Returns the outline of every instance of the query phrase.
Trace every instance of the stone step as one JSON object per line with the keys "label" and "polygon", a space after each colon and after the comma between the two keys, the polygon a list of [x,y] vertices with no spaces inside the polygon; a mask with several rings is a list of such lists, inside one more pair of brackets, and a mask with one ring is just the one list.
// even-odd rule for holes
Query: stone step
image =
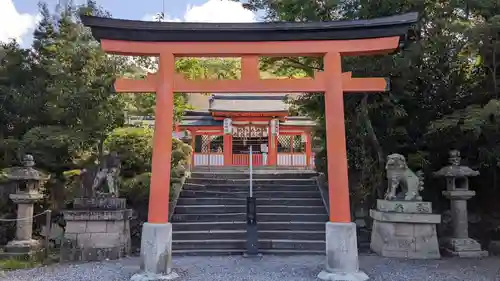
{"label": "stone step", "polygon": [[[183,250],[194,249],[198,250],[203,249],[230,250],[238,250],[246,248],[246,239],[236,240],[231,239],[217,240],[204,240],[173,240],[172,245],[172,250]],[[317,240],[295,240],[277,239],[273,240],[265,239],[260,239],[258,248],[263,250],[268,249],[291,250],[305,250],[324,251],[326,242]]]}
{"label": "stone step", "polygon": [[257,213],[257,223],[270,222],[282,222],[286,221],[295,222],[322,222],[324,225],[328,220],[328,216],[325,211],[320,214],[297,214],[275,213]]}
{"label": "stone step", "polygon": [[325,240],[299,240],[277,239],[259,239],[259,249],[273,249],[288,250],[313,250],[318,251],[325,250]]}
{"label": "stone step", "polygon": [[173,241],[186,240],[246,240],[246,229],[241,229],[239,230],[215,230],[193,231],[173,231],[172,237]]}
{"label": "stone step", "polygon": [[230,221],[226,222],[220,221],[210,221],[208,222],[173,222],[172,224],[173,232],[180,231],[191,231],[214,230],[240,230],[246,228],[246,222],[242,221],[238,222]]}
{"label": "stone step", "polygon": [[[230,222],[221,222],[219,221],[215,222],[209,221],[211,222],[173,222],[173,231],[191,231],[214,230],[246,230],[246,222],[242,221],[238,222],[228,221]],[[325,222],[296,221],[276,222],[263,222],[259,221],[257,225],[259,231],[274,230],[307,231],[305,230],[314,231],[325,231]]]}
{"label": "stone step", "polygon": [[[175,209],[175,214],[208,214],[231,213],[242,213],[246,212],[246,206],[244,205],[236,206],[238,205],[177,205]],[[322,206],[295,206],[273,205],[262,205],[257,202],[257,212],[266,213],[276,213],[297,214],[295,213],[304,214],[322,214],[325,212],[325,208]]]}
{"label": "stone step", "polygon": [[[242,172],[234,171],[212,171],[214,172],[206,171],[202,172],[196,171],[191,172],[191,178],[216,179],[249,179],[250,173],[246,171]],[[268,178],[277,179],[309,179],[314,177],[318,174],[315,172],[303,172],[297,171],[293,173],[285,173],[277,171],[273,173],[255,171],[252,175],[253,179],[270,179]]]}
{"label": "stone step", "polygon": [[244,223],[246,220],[246,213],[233,213],[211,214],[180,214],[174,213],[172,218],[172,222],[229,222],[240,222]]}
{"label": "stone step", "polygon": [[319,250],[296,249],[292,250],[288,249],[259,249],[259,253],[266,255],[325,255],[325,249]]}
{"label": "stone step", "polygon": [[[246,253],[246,249],[228,249],[224,250],[212,249],[198,249],[176,250],[172,250],[172,254],[176,256],[216,256],[239,255],[243,255]],[[266,255],[325,255],[325,250],[312,250],[296,249],[292,250],[286,249],[259,249],[259,253]]]}
{"label": "stone step", "polygon": [[[273,178],[272,175],[267,175],[269,176],[265,178],[255,179],[252,180],[253,184],[258,185],[274,184],[287,185],[315,185],[316,181],[313,179],[293,179],[285,178],[283,179]],[[237,179],[215,178],[211,179],[190,177],[187,181],[188,183],[199,184],[248,184],[250,179]]]}
{"label": "stone step", "polygon": [[[298,231],[325,231],[325,222],[321,221],[288,221],[282,222],[284,221],[264,221],[260,220],[257,225],[259,231],[283,230]],[[298,217],[302,219],[302,216]]]}
{"label": "stone step", "polygon": [[[174,222],[246,222],[246,213],[231,213],[209,214],[178,214],[174,213],[172,220]],[[322,214],[298,214],[276,213],[257,213],[257,219],[258,223],[265,222],[287,222],[285,221],[294,222],[319,222],[326,223],[328,220],[328,216],[326,213]]]}
{"label": "stone step", "polygon": [[[247,236],[247,232],[245,228],[238,230],[215,230],[193,231],[173,231],[173,241],[184,240],[245,240]],[[314,240],[325,241],[325,231],[301,231],[279,230],[265,231],[259,230],[258,233],[259,240]]]}
{"label": "stone step", "polygon": [[[246,206],[246,198],[182,198],[182,197],[178,199],[177,205],[229,205]],[[321,198],[259,198],[257,202],[258,205],[275,205],[294,206],[298,205],[307,206],[324,206]]]}
{"label": "stone step", "polygon": [[313,231],[291,230],[268,230],[264,231],[259,229],[258,234],[259,240],[314,240],[325,241],[325,231]]}
{"label": "stone step", "polygon": [[[228,192],[239,191],[243,191],[250,192],[250,185],[246,184],[201,184],[185,183],[182,188],[185,190],[198,190],[221,191]],[[281,184],[272,184],[260,185],[254,184],[252,187],[253,191],[281,191],[285,192],[294,191],[319,191],[318,187],[315,185],[303,185]]]}
{"label": "stone step", "polygon": [[[187,182],[183,186],[183,190],[193,190],[197,191],[201,190],[231,192],[237,191],[244,192],[242,191],[249,192],[250,188],[248,183],[246,184],[195,184]],[[272,184],[268,184],[264,185],[254,184],[252,187],[254,191],[281,191],[285,192],[294,191],[320,191],[316,185],[292,185]]]}
{"label": "stone step", "polygon": [[[214,198],[218,197],[227,198],[245,198],[249,196],[249,192],[247,191],[224,192],[222,191],[196,190],[182,190],[180,197],[183,198],[208,198],[206,197]],[[253,196],[257,198],[278,198],[282,197],[291,198],[321,198],[320,192],[316,190],[312,191],[290,191],[286,192],[280,191],[254,191]]]}
{"label": "stone step", "polygon": [[172,250],[203,249],[231,250],[246,249],[246,239],[241,239],[235,240],[231,239],[215,240],[210,240],[203,239],[199,240],[172,240]]}
{"label": "stone step", "polygon": [[241,248],[243,249],[187,249],[179,250],[173,249],[172,251],[172,255],[179,256],[217,256],[238,255],[243,255],[246,251],[246,249]]}

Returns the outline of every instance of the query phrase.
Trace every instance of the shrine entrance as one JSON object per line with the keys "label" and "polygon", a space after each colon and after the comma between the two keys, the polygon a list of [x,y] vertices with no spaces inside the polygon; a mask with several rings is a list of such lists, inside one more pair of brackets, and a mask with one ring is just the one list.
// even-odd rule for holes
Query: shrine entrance
{"label": "shrine entrance", "polygon": [[267,151],[264,151],[264,148],[267,148],[267,138],[261,137],[233,137],[233,151],[232,149],[233,156],[233,160],[232,165],[239,166],[248,166],[249,164],[250,151],[249,150],[252,146],[252,161],[253,166],[263,166],[267,165]]}
{"label": "shrine entrance", "polygon": [[[159,69],[157,73],[148,75],[144,80],[118,78],[114,86],[117,92],[133,93],[156,92],[156,106],[148,223],[143,223],[141,253],[144,276],[172,274],[171,256],[172,240],[172,226],[169,222],[169,191],[173,120],[173,93],[324,93],[326,139],[328,182],[329,221],[326,225],[326,268],[317,276],[324,280],[367,280],[368,276],[359,270],[356,226],[351,220],[345,128],[344,105],[344,93],[386,92],[389,88],[388,79],[355,77],[353,73],[344,71],[342,65],[342,56],[383,55],[393,53],[417,38],[414,26],[420,18],[416,13],[366,20],[330,22],[247,23],[189,23],[133,21],[87,16],[82,16],[83,23],[92,29],[92,33],[106,52],[120,55],[153,56],[159,57]],[[175,72],[176,57],[241,57],[241,80],[189,80]],[[322,71],[317,71],[310,77],[299,79],[262,79],[259,70],[259,61],[262,56],[295,57],[306,56],[323,58]],[[232,138],[232,131],[212,132],[213,128],[197,128],[211,135],[223,135],[224,164],[232,162],[229,157]],[[275,166],[278,155],[270,148],[269,163]],[[277,135],[271,134],[269,144],[271,148],[277,147]]]}
{"label": "shrine entrance", "polygon": [[240,125],[242,126],[234,126],[232,134],[232,165],[239,166],[248,166],[250,162],[249,160],[250,156],[250,146],[252,149],[252,162],[253,166],[260,166],[267,165],[267,151],[262,151],[267,147],[268,127],[264,126]]}

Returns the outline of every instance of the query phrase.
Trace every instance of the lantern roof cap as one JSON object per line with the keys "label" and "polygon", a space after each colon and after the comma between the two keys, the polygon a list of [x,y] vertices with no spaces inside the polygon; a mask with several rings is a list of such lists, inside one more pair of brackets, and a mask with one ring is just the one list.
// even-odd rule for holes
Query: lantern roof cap
{"label": "lantern roof cap", "polygon": [[27,154],[22,157],[22,166],[8,168],[4,170],[5,174],[5,179],[12,181],[29,181],[27,180],[36,181],[40,181],[48,179],[49,177],[43,173],[34,168],[35,163],[32,155]]}
{"label": "lantern roof cap", "polygon": [[432,174],[436,177],[472,177],[477,176],[481,173],[470,168],[471,167],[461,165],[461,160],[460,151],[456,150],[450,150],[449,153],[449,165],[442,168],[438,171]]}

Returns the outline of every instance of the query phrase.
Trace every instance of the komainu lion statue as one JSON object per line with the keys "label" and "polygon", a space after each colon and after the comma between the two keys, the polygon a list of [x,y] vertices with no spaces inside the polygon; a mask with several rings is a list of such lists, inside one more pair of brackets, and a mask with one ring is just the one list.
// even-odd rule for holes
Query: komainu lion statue
{"label": "komainu lion statue", "polygon": [[[416,173],[409,169],[404,156],[399,154],[392,154],[387,157],[386,169],[388,184],[388,189],[385,195],[385,200],[395,200],[418,201],[422,201],[422,197],[420,195],[420,191],[424,190],[423,172],[419,171]],[[399,186],[402,190],[397,193]]]}

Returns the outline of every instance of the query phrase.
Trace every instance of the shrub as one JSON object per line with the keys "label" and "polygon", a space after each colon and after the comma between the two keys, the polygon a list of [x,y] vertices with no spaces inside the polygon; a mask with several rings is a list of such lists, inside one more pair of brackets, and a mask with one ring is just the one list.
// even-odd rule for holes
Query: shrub
{"label": "shrub", "polygon": [[53,172],[62,171],[75,168],[77,162],[84,158],[88,153],[88,148],[83,140],[86,136],[67,128],[56,126],[42,126],[33,128],[24,134],[20,143],[21,150],[19,155],[28,154],[33,155],[38,168],[44,169]]}
{"label": "shrub", "polygon": [[[127,204],[136,211],[136,218],[131,223],[131,234],[133,247],[136,248],[140,246],[140,241],[142,225],[147,220],[151,172],[147,171],[126,179],[122,183],[120,187],[120,194],[127,199]],[[170,214],[173,212],[173,208],[182,188],[182,179],[185,175],[186,170],[185,166],[190,160],[192,151],[191,147],[176,139],[172,139],[172,149],[170,187],[170,195],[168,199]],[[165,204],[167,204],[167,198],[165,198]],[[131,157],[128,159],[135,159]]]}
{"label": "shrub", "polygon": [[122,176],[129,178],[151,171],[152,146],[153,136],[153,130],[146,128],[125,127],[127,128],[119,128],[113,131],[104,142],[105,148],[109,151],[117,152],[120,157],[122,166],[121,169]]}

